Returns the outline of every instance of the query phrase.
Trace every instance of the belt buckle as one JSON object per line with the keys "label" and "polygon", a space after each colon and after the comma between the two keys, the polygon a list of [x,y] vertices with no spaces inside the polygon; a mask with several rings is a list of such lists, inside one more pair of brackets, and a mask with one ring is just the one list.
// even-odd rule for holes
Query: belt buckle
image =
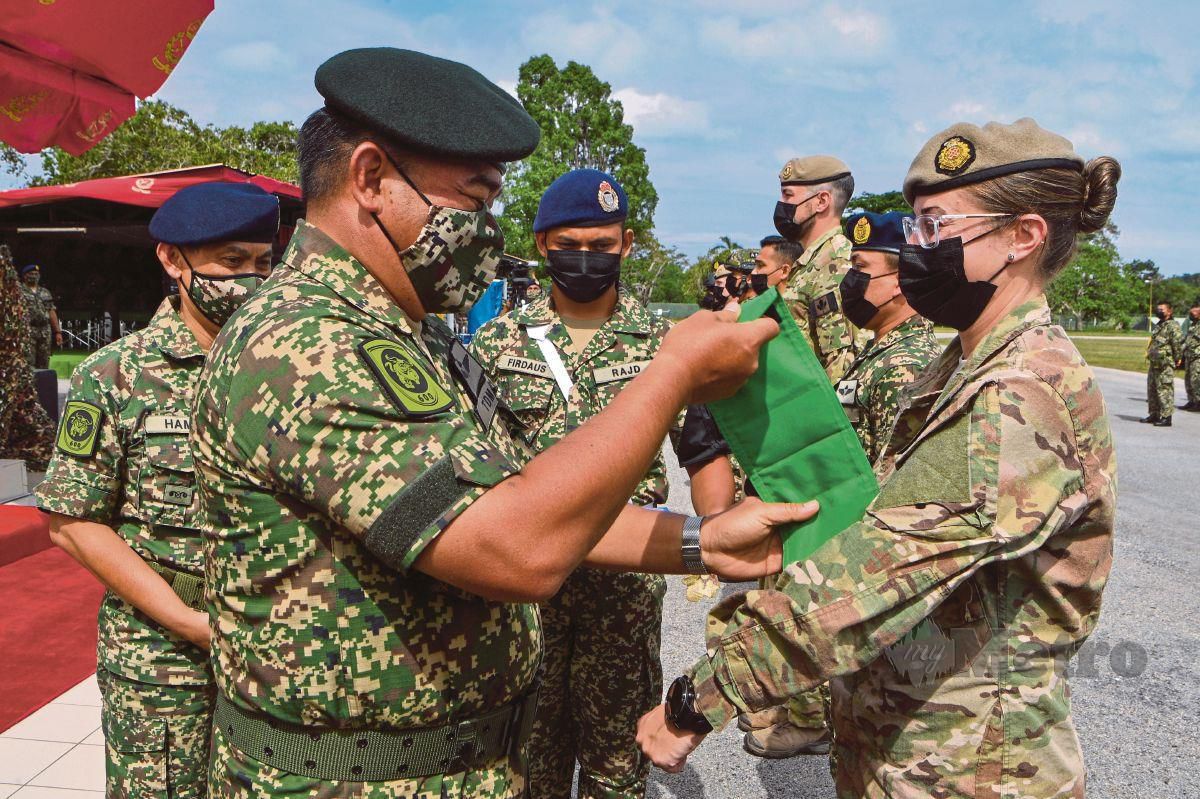
{"label": "belt buckle", "polygon": [[447,773],[458,773],[481,767],[484,759],[484,746],[479,734],[478,722],[474,720],[466,720],[457,724],[453,736],[454,753],[447,768]]}

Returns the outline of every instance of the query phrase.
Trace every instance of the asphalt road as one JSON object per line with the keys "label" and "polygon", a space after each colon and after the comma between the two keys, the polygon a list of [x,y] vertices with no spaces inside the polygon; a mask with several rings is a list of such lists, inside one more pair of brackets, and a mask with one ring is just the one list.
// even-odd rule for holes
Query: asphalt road
{"label": "asphalt road", "polygon": [[[1200,587],[1200,414],[1176,412],[1173,429],[1157,428],[1137,423],[1145,413],[1145,377],[1134,373],[1096,369],[1109,406],[1118,451],[1119,487],[1115,559],[1098,630],[1074,662],[1073,709],[1085,753],[1090,799],[1192,799],[1200,781]],[[724,733],[711,735],[678,776],[654,770],[649,796],[683,799],[761,799],[767,797],[826,799],[834,795],[826,757],[805,757],[782,761],[762,761],[741,751],[741,734],[731,725]],[[679,579],[673,577],[665,605],[662,659],[667,683],[703,652],[703,623],[709,602],[687,603]],[[688,507],[686,474],[674,471],[671,500],[676,509]],[[1185,402],[1181,381],[1177,381],[1177,405]]]}

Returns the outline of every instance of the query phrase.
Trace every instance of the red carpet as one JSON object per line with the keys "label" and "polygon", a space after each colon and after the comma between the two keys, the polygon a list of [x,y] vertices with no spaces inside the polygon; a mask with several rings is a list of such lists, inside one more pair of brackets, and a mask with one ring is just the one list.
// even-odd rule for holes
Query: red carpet
{"label": "red carpet", "polygon": [[99,582],[61,550],[53,547],[0,568],[0,731],[7,729],[85,678],[95,670],[96,617],[103,590]]}
{"label": "red carpet", "polygon": [[49,537],[48,517],[35,508],[18,506],[0,506],[0,567],[49,548],[52,544]]}

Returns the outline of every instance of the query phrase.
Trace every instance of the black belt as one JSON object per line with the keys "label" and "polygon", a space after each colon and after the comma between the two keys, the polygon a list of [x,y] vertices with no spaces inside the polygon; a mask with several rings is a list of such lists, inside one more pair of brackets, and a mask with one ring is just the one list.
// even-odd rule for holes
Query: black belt
{"label": "black belt", "polygon": [[214,723],[239,751],[271,767],[289,773],[327,781],[375,782],[472,771],[507,755],[520,756],[532,729],[538,695],[538,683],[529,692],[496,710],[476,717],[436,727],[347,729],[284,724],[240,708],[218,691]]}

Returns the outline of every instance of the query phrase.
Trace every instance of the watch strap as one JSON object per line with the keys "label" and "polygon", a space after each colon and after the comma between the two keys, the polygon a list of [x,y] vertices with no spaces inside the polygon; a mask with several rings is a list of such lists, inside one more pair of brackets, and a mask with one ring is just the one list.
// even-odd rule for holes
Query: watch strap
{"label": "watch strap", "polygon": [[703,560],[700,539],[700,532],[704,517],[688,516],[684,521],[682,534],[681,549],[683,566],[689,574],[709,574]]}

